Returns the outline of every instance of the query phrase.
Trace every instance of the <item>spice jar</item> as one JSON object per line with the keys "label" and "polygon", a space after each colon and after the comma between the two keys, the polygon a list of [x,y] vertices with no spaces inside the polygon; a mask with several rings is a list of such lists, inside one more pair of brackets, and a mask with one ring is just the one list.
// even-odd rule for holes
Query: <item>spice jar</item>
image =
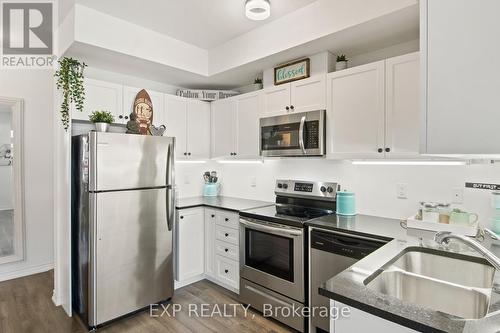
{"label": "spice jar", "polygon": [[448,224],[449,224],[451,208],[450,204],[447,204],[441,203],[437,205],[437,209],[439,213],[439,223]]}
{"label": "spice jar", "polygon": [[428,222],[435,222],[435,223],[439,222],[439,216],[438,205],[437,203],[429,202],[422,202],[421,205],[422,205],[421,210],[422,208],[422,220]]}

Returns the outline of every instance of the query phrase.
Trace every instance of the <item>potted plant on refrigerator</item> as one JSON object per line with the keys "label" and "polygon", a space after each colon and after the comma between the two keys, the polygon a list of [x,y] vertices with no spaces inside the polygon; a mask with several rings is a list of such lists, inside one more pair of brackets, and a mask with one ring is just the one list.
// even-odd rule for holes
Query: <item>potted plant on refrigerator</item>
{"label": "potted plant on refrigerator", "polygon": [[347,67],[347,61],[348,61],[345,55],[346,54],[340,54],[342,55],[338,55],[337,57],[335,69],[336,71],[346,69]]}
{"label": "potted plant on refrigerator", "polygon": [[259,90],[263,88],[263,82],[261,78],[257,77],[256,79],[255,77],[254,84],[254,91]]}
{"label": "potted plant on refrigerator", "polygon": [[114,122],[114,118],[112,114],[110,112],[106,111],[93,111],[91,115],[89,115],[89,118],[91,122],[95,124],[96,131],[101,132],[107,132],[109,128],[109,125]]}

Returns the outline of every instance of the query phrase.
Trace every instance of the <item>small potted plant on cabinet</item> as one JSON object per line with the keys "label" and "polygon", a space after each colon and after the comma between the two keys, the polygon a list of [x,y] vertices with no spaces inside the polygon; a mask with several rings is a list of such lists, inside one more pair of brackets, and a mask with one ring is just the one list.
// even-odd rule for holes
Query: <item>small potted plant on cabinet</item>
{"label": "small potted plant on cabinet", "polygon": [[346,69],[347,67],[347,61],[348,61],[345,55],[346,54],[340,54],[342,55],[338,55],[337,57],[335,69],[336,71]]}
{"label": "small potted plant on cabinet", "polygon": [[107,132],[109,128],[109,125],[114,122],[114,118],[112,114],[110,112],[106,111],[93,111],[91,115],[89,115],[89,118],[91,122],[95,124],[96,131],[101,132]]}
{"label": "small potted plant on cabinet", "polygon": [[255,77],[254,84],[254,91],[259,90],[263,88],[263,82],[261,78],[257,77],[256,79]]}

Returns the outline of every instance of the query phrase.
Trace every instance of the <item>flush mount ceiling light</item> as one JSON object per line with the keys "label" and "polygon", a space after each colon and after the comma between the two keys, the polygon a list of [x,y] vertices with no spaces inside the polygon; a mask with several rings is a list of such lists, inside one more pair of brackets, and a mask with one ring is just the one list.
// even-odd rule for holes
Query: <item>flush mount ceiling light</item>
{"label": "flush mount ceiling light", "polygon": [[245,5],[245,9],[246,17],[252,20],[256,20],[258,21],[267,19],[270,15],[270,4],[269,0],[246,0]]}

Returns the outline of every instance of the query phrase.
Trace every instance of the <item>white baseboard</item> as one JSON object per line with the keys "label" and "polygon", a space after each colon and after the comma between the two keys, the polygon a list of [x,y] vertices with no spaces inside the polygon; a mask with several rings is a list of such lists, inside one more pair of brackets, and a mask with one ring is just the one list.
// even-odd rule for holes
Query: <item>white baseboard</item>
{"label": "white baseboard", "polygon": [[46,272],[54,268],[54,264],[52,263],[48,263],[46,264],[38,265],[25,268],[13,271],[12,272],[0,273],[0,282],[18,278],[44,272]]}
{"label": "white baseboard", "polygon": [[202,280],[206,278],[205,274],[201,274],[189,278],[182,281],[179,281],[175,280],[174,283],[174,290],[178,289],[191,284]]}

